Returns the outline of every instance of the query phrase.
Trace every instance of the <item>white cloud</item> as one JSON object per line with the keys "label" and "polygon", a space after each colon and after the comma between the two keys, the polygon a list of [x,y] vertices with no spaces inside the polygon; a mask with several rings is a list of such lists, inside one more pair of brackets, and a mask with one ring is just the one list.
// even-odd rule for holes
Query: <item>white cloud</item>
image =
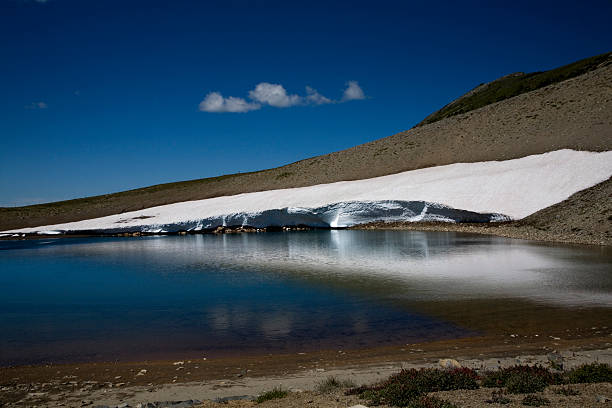
{"label": "white cloud", "polygon": [[306,99],[309,103],[317,105],[333,103],[334,102],[330,99],[322,95],[316,90],[310,87],[311,86],[306,86],[306,90],[307,94]]}
{"label": "white cloud", "polygon": [[249,97],[254,100],[261,103],[276,107],[288,107],[302,104],[304,103],[303,98],[297,95],[289,95],[282,85],[263,82],[258,84],[255,89],[249,92]]}
{"label": "white cloud", "polygon": [[347,87],[344,91],[342,101],[356,100],[360,100],[365,99],[365,95],[363,91],[359,85],[357,81],[347,81]]}
{"label": "white cloud", "polygon": [[211,92],[199,103],[199,111],[216,113],[227,112],[246,112],[259,109],[264,105],[280,108],[284,108],[299,105],[317,105],[348,102],[347,101],[354,100],[367,99],[357,81],[349,81],[341,99],[337,100],[331,99],[321,94],[315,89],[306,85],[306,95],[302,96],[295,94],[288,94],[286,90],[282,85],[263,82],[256,85],[255,89],[251,90],[248,94],[251,101],[238,97],[223,97],[221,93],[217,92]]}
{"label": "white cloud", "polygon": [[261,105],[256,103],[251,103],[242,98],[234,97],[229,97],[225,98],[218,92],[210,92],[199,104],[199,111],[220,113],[225,112],[248,112],[248,111],[260,109]]}
{"label": "white cloud", "polygon": [[41,101],[39,102],[33,102],[30,104],[25,106],[26,109],[47,109],[48,107],[47,103]]}

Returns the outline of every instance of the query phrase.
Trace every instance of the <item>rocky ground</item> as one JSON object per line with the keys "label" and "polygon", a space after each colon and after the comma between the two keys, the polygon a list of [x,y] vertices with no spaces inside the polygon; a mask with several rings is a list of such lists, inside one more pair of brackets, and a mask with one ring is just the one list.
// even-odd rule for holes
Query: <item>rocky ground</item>
{"label": "rocky ground", "polygon": [[[345,389],[352,386],[377,382],[396,372],[401,368],[446,367],[457,364],[483,372],[517,364],[540,364],[546,366],[561,362],[566,369],[593,362],[612,363],[612,348],[598,350],[553,352],[546,354],[493,358],[487,357],[453,360],[444,359],[423,363],[403,362],[369,367],[303,371],[283,376],[249,377],[176,384],[154,384],[131,386],[120,383],[111,384],[92,381],[75,381],[67,378],[62,381],[52,381],[40,384],[22,384],[4,385],[0,387],[0,401],[7,407],[129,407],[152,408],[171,407],[175,408],[198,407],[212,408],[225,406],[234,407],[318,407],[323,408],[356,406],[360,404],[367,406],[367,402],[354,395],[345,395]],[[557,393],[561,386],[550,386],[543,392],[537,394],[550,400],[554,407],[592,407],[609,406],[612,395],[612,384],[608,383],[570,385],[577,395],[566,395]],[[459,407],[475,407],[490,406],[485,402],[492,397],[493,388],[481,388],[474,390],[462,390],[433,393],[434,395],[454,403]],[[276,388],[289,392],[286,397],[258,403],[254,401],[257,396]],[[505,394],[512,402],[506,406],[521,406],[522,394]],[[340,384],[330,386],[329,378],[335,378]]]}

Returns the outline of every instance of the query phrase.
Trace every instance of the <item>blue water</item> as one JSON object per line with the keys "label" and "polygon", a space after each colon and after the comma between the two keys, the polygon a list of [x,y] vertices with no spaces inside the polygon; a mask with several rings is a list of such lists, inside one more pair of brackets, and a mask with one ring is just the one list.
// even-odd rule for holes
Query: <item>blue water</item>
{"label": "blue water", "polygon": [[420,313],[410,305],[420,301],[466,299],[490,296],[527,298],[535,302],[550,302],[573,306],[591,304],[612,306],[610,253],[585,249],[545,247],[507,239],[444,233],[427,233],[404,231],[314,231],[213,236],[209,235],[124,238],[74,238],[0,242],[0,365],[52,362],[134,360],[194,356],[210,356],[268,352],[286,352],[365,347],[469,336],[475,331]]}

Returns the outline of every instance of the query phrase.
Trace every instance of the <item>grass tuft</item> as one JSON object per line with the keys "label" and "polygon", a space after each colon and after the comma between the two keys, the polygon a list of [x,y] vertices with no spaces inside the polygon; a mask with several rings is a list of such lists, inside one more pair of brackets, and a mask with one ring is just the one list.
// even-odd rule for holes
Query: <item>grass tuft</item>
{"label": "grass tuft", "polygon": [[289,394],[286,390],[282,390],[281,387],[276,387],[269,391],[268,391],[260,395],[255,399],[256,403],[261,403],[270,400],[276,399],[280,399],[285,397]]}
{"label": "grass tuft", "polygon": [[338,389],[347,388],[353,388],[356,386],[355,383],[350,380],[340,380],[333,376],[329,376],[324,380],[318,382],[315,388],[317,392],[324,394],[332,392]]}
{"label": "grass tuft", "polygon": [[550,400],[547,399],[536,395],[531,394],[524,397],[521,402],[523,406],[532,406],[539,407],[541,406],[550,405]]}
{"label": "grass tuft", "polygon": [[490,399],[485,401],[486,402],[490,404],[499,404],[503,405],[508,404],[512,401],[508,398],[507,398],[502,390],[493,390],[492,394]]}
{"label": "grass tuft", "polygon": [[580,391],[577,390],[568,386],[564,386],[553,391],[558,395],[571,396],[575,396],[580,395]]}

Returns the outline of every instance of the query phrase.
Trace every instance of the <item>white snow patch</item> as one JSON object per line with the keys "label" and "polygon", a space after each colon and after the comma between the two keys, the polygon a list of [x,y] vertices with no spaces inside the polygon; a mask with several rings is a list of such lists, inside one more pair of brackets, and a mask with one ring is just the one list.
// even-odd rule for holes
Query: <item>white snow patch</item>
{"label": "white snow patch", "polygon": [[612,174],[612,151],[598,153],[570,150],[566,149],[512,160],[454,164],[409,171],[375,178],[318,185],[306,187],[248,193],[172,204],[82,221],[15,230],[23,233],[69,231],[138,231],[157,232],[185,230],[199,230],[225,225],[267,226],[272,225],[299,225],[344,227],[372,221],[422,221],[427,220],[458,221],[462,210],[486,215],[489,221],[523,218],[537,211],[562,201],[575,193],[608,179]]}

